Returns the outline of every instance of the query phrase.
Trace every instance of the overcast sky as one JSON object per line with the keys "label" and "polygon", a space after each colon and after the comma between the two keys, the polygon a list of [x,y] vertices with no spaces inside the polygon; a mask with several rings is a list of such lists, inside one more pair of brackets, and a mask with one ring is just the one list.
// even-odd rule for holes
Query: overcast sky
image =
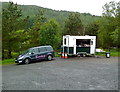
{"label": "overcast sky", "polygon": [[[111,1],[113,1],[113,0],[2,0],[2,2],[6,2],[7,1],[7,2],[12,1],[15,3],[25,5],[35,5],[40,6],[46,8],[48,8],[56,10],[62,10],[73,11],[83,13],[91,13],[93,15],[100,15],[98,16],[102,15],[102,10],[103,12],[102,6]],[[114,1],[118,2],[120,0],[114,0]]]}

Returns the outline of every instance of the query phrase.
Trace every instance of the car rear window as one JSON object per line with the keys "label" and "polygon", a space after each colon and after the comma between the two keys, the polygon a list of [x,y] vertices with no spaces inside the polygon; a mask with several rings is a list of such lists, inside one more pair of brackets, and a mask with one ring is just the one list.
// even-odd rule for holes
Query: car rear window
{"label": "car rear window", "polygon": [[48,51],[52,51],[53,50],[52,47],[46,47],[47,52]]}
{"label": "car rear window", "polygon": [[39,47],[39,52],[45,52],[46,50],[46,48],[45,47],[41,47],[40,49]]}

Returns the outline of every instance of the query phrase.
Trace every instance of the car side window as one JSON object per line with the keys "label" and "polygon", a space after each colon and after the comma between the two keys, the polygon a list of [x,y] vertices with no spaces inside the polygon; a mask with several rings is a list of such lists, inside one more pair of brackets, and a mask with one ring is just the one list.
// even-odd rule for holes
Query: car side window
{"label": "car side window", "polygon": [[46,48],[44,47],[40,48],[39,47],[39,52],[46,52]]}
{"label": "car side window", "polygon": [[32,50],[32,53],[38,53],[38,48],[36,48]]}

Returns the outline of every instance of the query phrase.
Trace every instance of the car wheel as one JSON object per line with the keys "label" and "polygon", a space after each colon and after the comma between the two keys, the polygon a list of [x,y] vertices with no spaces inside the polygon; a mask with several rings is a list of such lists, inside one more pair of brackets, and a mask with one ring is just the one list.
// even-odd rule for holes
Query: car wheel
{"label": "car wheel", "polygon": [[80,57],[83,57],[83,54],[80,54]]}
{"label": "car wheel", "polygon": [[50,55],[48,55],[47,60],[50,61],[52,60],[52,56]]}
{"label": "car wheel", "polygon": [[26,58],[28,59],[25,59],[24,63],[25,61],[25,64],[29,64],[30,63],[30,59]]}

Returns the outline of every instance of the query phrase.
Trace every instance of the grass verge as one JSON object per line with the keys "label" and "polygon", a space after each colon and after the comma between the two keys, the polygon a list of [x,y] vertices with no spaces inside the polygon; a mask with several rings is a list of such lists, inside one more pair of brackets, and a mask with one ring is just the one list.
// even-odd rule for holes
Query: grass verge
{"label": "grass verge", "polygon": [[0,65],[4,65],[11,64],[15,64],[14,59],[6,59],[1,61],[0,60]]}
{"label": "grass verge", "polygon": [[[15,64],[14,59],[5,59],[0,61],[0,65],[6,65],[11,64]],[[55,52],[55,57],[59,57],[60,55],[56,53]]]}
{"label": "grass verge", "polygon": [[96,55],[105,56],[107,51],[108,52],[110,52],[110,56],[116,56],[120,57],[120,53],[118,49],[111,49],[110,51],[106,49],[104,50],[105,52],[97,52]]}
{"label": "grass verge", "polygon": [[[112,49],[109,51],[106,49],[107,50],[103,50],[106,51],[106,52],[102,53],[100,52],[101,53],[96,53],[96,55],[101,56],[105,56],[105,53],[108,52],[110,52],[110,56],[115,56],[120,57],[120,53],[119,50],[113,49]],[[0,60],[0,65],[6,65],[11,64],[15,64],[14,59],[6,59],[1,61]],[[59,57],[61,56],[57,53],[55,53],[55,57]]]}

